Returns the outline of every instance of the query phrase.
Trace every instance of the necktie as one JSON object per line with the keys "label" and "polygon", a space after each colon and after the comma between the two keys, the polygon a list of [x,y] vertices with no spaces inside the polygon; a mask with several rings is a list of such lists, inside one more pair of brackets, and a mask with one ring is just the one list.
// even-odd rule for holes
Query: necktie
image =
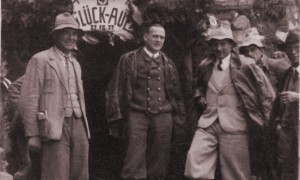
{"label": "necktie", "polygon": [[69,56],[65,56],[65,66],[67,70],[67,82],[69,86],[69,75],[70,77],[69,63],[70,59]]}
{"label": "necktie", "polygon": [[298,78],[299,75],[297,70],[295,69],[293,69],[293,83],[295,84],[297,82]]}
{"label": "necktie", "polygon": [[69,56],[65,56],[65,63],[64,61],[65,65],[65,66],[67,70],[67,71],[69,75],[69,60],[70,60]]}
{"label": "necktie", "polygon": [[217,66],[217,69],[221,71],[223,70],[221,66],[222,64],[222,60],[219,60],[219,62]]}
{"label": "necktie", "polygon": [[261,59],[256,62],[256,63],[261,69],[263,66],[263,64]]}

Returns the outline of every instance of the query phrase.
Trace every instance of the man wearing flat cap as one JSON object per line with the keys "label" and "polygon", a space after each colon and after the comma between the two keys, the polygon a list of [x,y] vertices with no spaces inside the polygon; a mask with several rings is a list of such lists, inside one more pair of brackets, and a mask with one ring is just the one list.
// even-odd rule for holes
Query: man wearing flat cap
{"label": "man wearing flat cap", "polygon": [[70,13],[61,13],[56,18],[54,28],[50,34],[52,36],[54,44],[50,49],[35,54],[28,63],[22,86],[20,100],[21,113],[25,129],[25,134],[28,139],[28,146],[30,151],[40,151],[41,159],[41,180],[88,180],[88,147],[89,149],[88,139],[90,135],[86,115],[83,88],[81,77],[81,68],[76,59],[77,55],[74,50],[78,38],[84,34]]}
{"label": "man wearing flat cap", "polygon": [[247,34],[245,39],[243,41],[239,48],[239,52],[240,54],[253,59],[257,65],[261,68],[269,80],[273,87],[276,93],[278,84],[284,73],[290,66],[290,65],[286,60],[282,59],[273,59],[269,57],[265,54],[265,46],[262,41],[265,38],[254,32]]}
{"label": "man wearing flat cap", "polygon": [[218,27],[209,31],[208,38],[208,42],[212,49],[212,54],[202,61],[199,67],[199,73],[197,83],[197,88],[195,94],[195,100],[205,109],[198,122],[198,128],[195,133],[191,146],[188,153],[185,169],[185,174],[188,178],[200,180],[215,179],[215,172],[218,161],[220,164],[220,169],[222,180],[249,180],[253,174],[257,174],[252,167],[253,157],[251,151],[253,148],[253,138],[261,137],[257,133],[261,132],[268,120],[275,94],[270,83],[260,68],[252,62],[246,61],[231,49],[237,44],[233,39],[229,23],[222,21]]}
{"label": "man wearing flat cap", "polygon": [[272,113],[271,122],[275,124],[276,128],[276,133],[277,137],[276,146],[277,153],[276,162],[276,166],[275,168],[277,172],[278,180],[294,180],[298,179],[298,137],[299,109],[299,74],[300,70],[299,63],[299,43],[300,29],[295,29],[290,31],[283,45],[282,44],[279,48],[286,53],[292,65],[284,74],[282,81],[279,82],[279,92],[275,102],[274,107]]}

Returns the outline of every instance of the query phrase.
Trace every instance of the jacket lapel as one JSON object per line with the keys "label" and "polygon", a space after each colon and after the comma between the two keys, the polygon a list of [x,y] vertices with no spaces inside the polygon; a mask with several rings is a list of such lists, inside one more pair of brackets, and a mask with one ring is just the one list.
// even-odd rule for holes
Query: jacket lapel
{"label": "jacket lapel", "polygon": [[209,57],[209,58],[205,60],[207,61],[203,63],[205,63],[204,66],[206,68],[201,69],[200,76],[200,77],[206,85],[207,84],[208,84],[209,81],[213,72],[213,70],[215,62],[215,58],[213,57]]}
{"label": "jacket lapel", "polygon": [[59,56],[55,53],[53,47],[50,49],[49,58],[48,64],[55,70],[55,71],[58,77],[58,78],[63,86],[64,86],[64,87],[67,92],[67,80],[65,75],[64,77],[62,66],[60,63],[59,65],[60,61]]}

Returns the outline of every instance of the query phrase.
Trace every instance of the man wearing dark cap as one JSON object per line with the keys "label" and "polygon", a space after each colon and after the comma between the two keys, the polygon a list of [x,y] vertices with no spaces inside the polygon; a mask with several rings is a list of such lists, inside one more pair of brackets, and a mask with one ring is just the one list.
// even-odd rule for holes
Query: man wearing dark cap
{"label": "man wearing dark cap", "polygon": [[278,180],[296,180],[298,177],[298,134],[299,112],[299,74],[300,70],[299,63],[299,43],[300,29],[295,29],[290,31],[289,31],[288,35],[284,44],[280,46],[280,49],[284,51],[287,55],[292,65],[285,73],[282,80],[279,84],[279,93],[276,99],[274,106],[271,120],[276,124],[277,144],[277,164],[276,168],[278,177]]}
{"label": "man wearing dark cap", "polygon": [[70,13],[63,13],[56,17],[54,29],[50,32],[53,39],[54,45],[49,49],[36,54],[32,57],[28,64],[24,78],[19,102],[25,130],[25,134],[28,139],[28,146],[30,151],[40,151],[41,159],[41,180],[88,180],[88,139],[90,135],[86,116],[84,98],[81,76],[81,68],[79,64],[76,60],[77,55],[74,51],[78,38],[83,35],[83,31],[79,29],[79,26]]}
{"label": "man wearing dark cap", "polygon": [[267,122],[271,107],[275,94],[271,85],[264,74],[261,69],[252,62],[246,61],[232,50],[236,43],[233,38],[229,23],[225,22],[221,22],[218,28],[209,30],[208,41],[212,49],[212,54],[202,61],[199,67],[199,72],[196,91],[194,96],[196,101],[205,109],[198,122],[198,128],[194,136],[191,146],[187,155],[187,159],[185,169],[185,174],[189,179],[206,180],[215,179],[215,171],[219,160],[221,176],[223,180],[250,180],[252,175],[258,175],[252,168],[254,157],[250,150],[253,149],[253,137],[259,137],[258,133],[262,131],[264,126]]}

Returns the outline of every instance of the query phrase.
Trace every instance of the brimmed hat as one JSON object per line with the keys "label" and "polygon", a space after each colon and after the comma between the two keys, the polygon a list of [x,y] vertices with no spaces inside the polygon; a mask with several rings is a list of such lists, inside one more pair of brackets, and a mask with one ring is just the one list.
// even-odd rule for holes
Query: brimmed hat
{"label": "brimmed hat", "polygon": [[278,45],[278,49],[284,51],[285,51],[286,47],[290,44],[292,44],[298,42],[299,42],[300,30],[299,28],[295,29],[289,31],[285,41],[283,44]]}
{"label": "brimmed hat", "polygon": [[300,29],[296,29],[289,31],[289,32],[285,41],[285,44],[289,44],[297,42],[299,42],[300,30]]}
{"label": "brimmed hat", "polygon": [[236,46],[236,42],[234,40],[232,32],[230,25],[231,24],[227,21],[223,22],[220,22],[219,26],[216,28],[210,28],[207,34],[207,38],[209,44],[210,42],[211,44],[212,40],[219,40],[228,39],[232,42],[234,46]]}
{"label": "brimmed hat", "polygon": [[69,12],[67,12],[57,15],[55,22],[55,24],[53,30],[49,33],[51,34],[56,31],[59,30],[66,28],[70,28],[75,29],[77,30],[79,35],[81,36],[84,35],[84,31],[80,29],[78,24],[73,17]]}
{"label": "brimmed hat", "polygon": [[253,44],[254,45],[255,45],[260,48],[261,48],[265,47],[262,42],[262,41],[264,38],[264,37],[258,34],[254,34],[250,33],[248,34],[247,34],[244,40],[240,46],[239,47],[239,53],[243,55],[244,54],[245,54],[246,47],[247,47]]}

